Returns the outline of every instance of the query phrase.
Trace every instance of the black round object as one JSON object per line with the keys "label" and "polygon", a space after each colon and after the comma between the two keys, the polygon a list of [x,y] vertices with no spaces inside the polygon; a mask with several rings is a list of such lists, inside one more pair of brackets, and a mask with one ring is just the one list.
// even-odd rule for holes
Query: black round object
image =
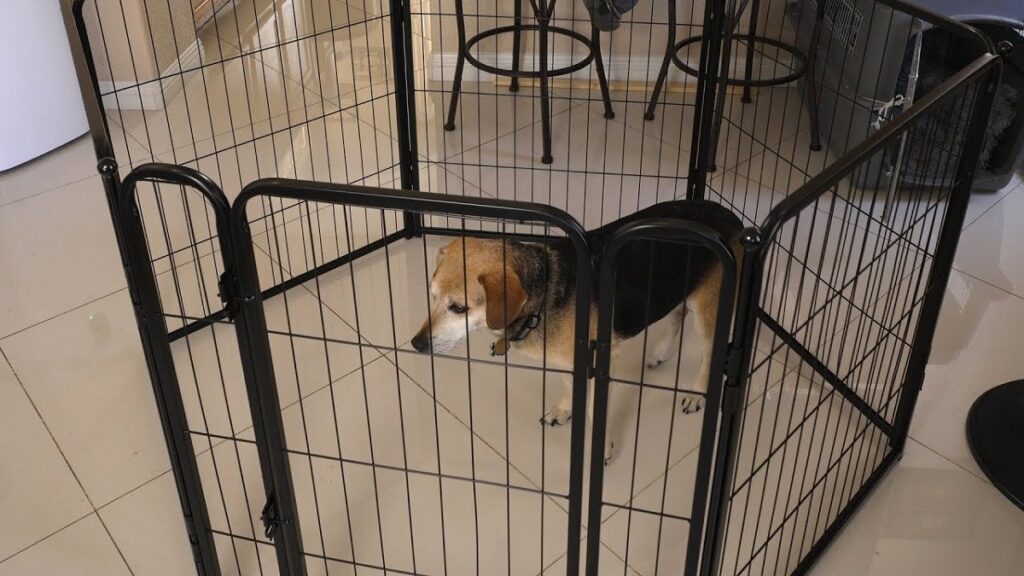
{"label": "black round object", "polygon": [[967,418],[967,439],[973,456],[982,470],[998,489],[1017,506],[1024,510],[1024,379],[1000,385],[982,394],[973,404]]}
{"label": "black round object", "polygon": [[[806,74],[808,66],[807,58],[795,47],[775,39],[759,36],[741,35],[733,35],[732,40],[755,45],[759,44],[774,47],[791,55],[795,64],[793,69],[787,74],[773,78],[759,79],[734,78],[730,77],[726,79],[726,84],[731,86],[770,87],[791,83]],[[688,74],[695,77],[699,76],[699,71],[691,67],[680,55],[683,50],[692,44],[701,43],[703,35],[695,35],[676,42],[671,57],[676,66]]]}
{"label": "black round object", "polygon": [[[501,68],[481,62],[470,50],[481,40],[503,34],[527,31],[540,31],[542,27],[538,24],[516,24],[489,29],[468,38],[465,44],[465,59],[475,67],[486,72],[505,77],[538,79],[542,77],[541,70],[516,70]],[[594,59],[593,41],[576,31],[561,27],[548,25],[545,29],[552,34],[570,38],[582,44],[589,50],[581,53],[582,58],[578,61],[561,68],[547,70],[543,76],[554,77],[573,73],[589,65]]]}

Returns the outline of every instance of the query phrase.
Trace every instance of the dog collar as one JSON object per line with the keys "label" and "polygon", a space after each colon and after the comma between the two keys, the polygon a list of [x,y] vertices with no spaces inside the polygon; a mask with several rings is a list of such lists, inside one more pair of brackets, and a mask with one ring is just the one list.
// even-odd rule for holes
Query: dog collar
{"label": "dog collar", "polygon": [[[491,356],[504,356],[508,351],[512,344],[523,340],[535,329],[539,326],[541,319],[541,312],[544,308],[546,298],[542,298],[536,311],[520,317],[508,325],[505,331],[505,335],[491,345]],[[550,269],[549,256],[546,251],[542,249],[544,257],[544,278],[548,278],[548,270]],[[546,282],[544,288],[546,295],[547,287]]]}
{"label": "dog collar", "polygon": [[[506,335],[494,342],[491,347],[491,356],[497,356],[506,355],[511,343],[522,341],[528,336],[530,332],[539,326],[541,318],[539,311],[527,315],[520,318],[511,323],[506,330]],[[543,301],[540,308],[543,309]]]}

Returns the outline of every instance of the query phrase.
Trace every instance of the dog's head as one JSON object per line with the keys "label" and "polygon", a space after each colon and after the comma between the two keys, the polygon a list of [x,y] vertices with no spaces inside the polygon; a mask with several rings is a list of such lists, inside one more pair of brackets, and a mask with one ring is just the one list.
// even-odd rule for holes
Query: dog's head
{"label": "dog's head", "polygon": [[430,283],[430,315],[412,341],[413,347],[420,352],[444,353],[453,348],[471,332],[484,327],[498,333],[520,317],[529,298],[512,257],[513,243],[496,240],[461,238],[452,241],[439,251],[435,271]]}

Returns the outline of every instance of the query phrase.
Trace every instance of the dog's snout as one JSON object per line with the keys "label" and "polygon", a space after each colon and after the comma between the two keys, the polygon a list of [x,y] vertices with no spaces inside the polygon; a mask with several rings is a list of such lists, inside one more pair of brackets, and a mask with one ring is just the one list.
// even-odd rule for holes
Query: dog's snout
{"label": "dog's snout", "polygon": [[419,352],[424,353],[429,352],[430,348],[430,337],[428,331],[422,330],[414,336],[411,342],[414,349]]}

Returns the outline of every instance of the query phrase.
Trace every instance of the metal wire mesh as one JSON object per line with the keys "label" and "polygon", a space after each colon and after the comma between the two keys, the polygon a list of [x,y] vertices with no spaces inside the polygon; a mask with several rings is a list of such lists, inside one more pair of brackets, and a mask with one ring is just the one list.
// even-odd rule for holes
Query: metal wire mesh
{"label": "metal wire mesh", "polygon": [[[598,32],[581,2],[219,0],[199,19],[188,1],[67,0],[75,9],[97,149],[127,170],[152,161],[194,169],[210,180],[186,179],[172,167],[145,166],[126,189],[109,163],[105,175],[199,571],[206,574],[566,574],[783,574],[804,573],[900,451],[929,341],[956,236],[948,230],[970,187],[965,164],[992,62],[977,63],[985,49],[950,33],[970,57],[949,69],[976,68],[932,95],[913,92],[921,33],[950,24],[895,1],[640,3],[614,33]],[[618,460],[603,469],[584,417],[588,377],[602,378],[598,351],[599,287],[596,275],[605,245],[590,232],[657,204],[692,196],[714,200],[766,234],[763,247],[739,249],[736,237],[689,247],[692,252],[723,246],[757,273],[738,286],[720,289],[722,300],[754,303],[715,321],[723,331],[709,393],[693,387],[701,356],[691,319],[670,346],[679,358],[657,368],[643,364],[664,326],[647,326],[604,367],[612,398],[594,408],[618,444]],[[495,334],[474,333],[450,352],[419,352],[410,340],[438,295],[430,290],[439,250],[454,238],[487,238],[502,269],[522,246],[562,246],[579,264],[572,287],[584,305],[564,321],[590,332],[565,336],[569,353],[536,356],[491,354]],[[558,401],[564,381],[571,382],[574,418],[561,430],[536,423]],[[710,411],[680,415],[679,404],[692,392],[708,395]],[[405,187],[449,195],[441,201],[388,193]],[[358,202],[330,184],[375,186]],[[916,113],[895,132],[886,126]]]}

